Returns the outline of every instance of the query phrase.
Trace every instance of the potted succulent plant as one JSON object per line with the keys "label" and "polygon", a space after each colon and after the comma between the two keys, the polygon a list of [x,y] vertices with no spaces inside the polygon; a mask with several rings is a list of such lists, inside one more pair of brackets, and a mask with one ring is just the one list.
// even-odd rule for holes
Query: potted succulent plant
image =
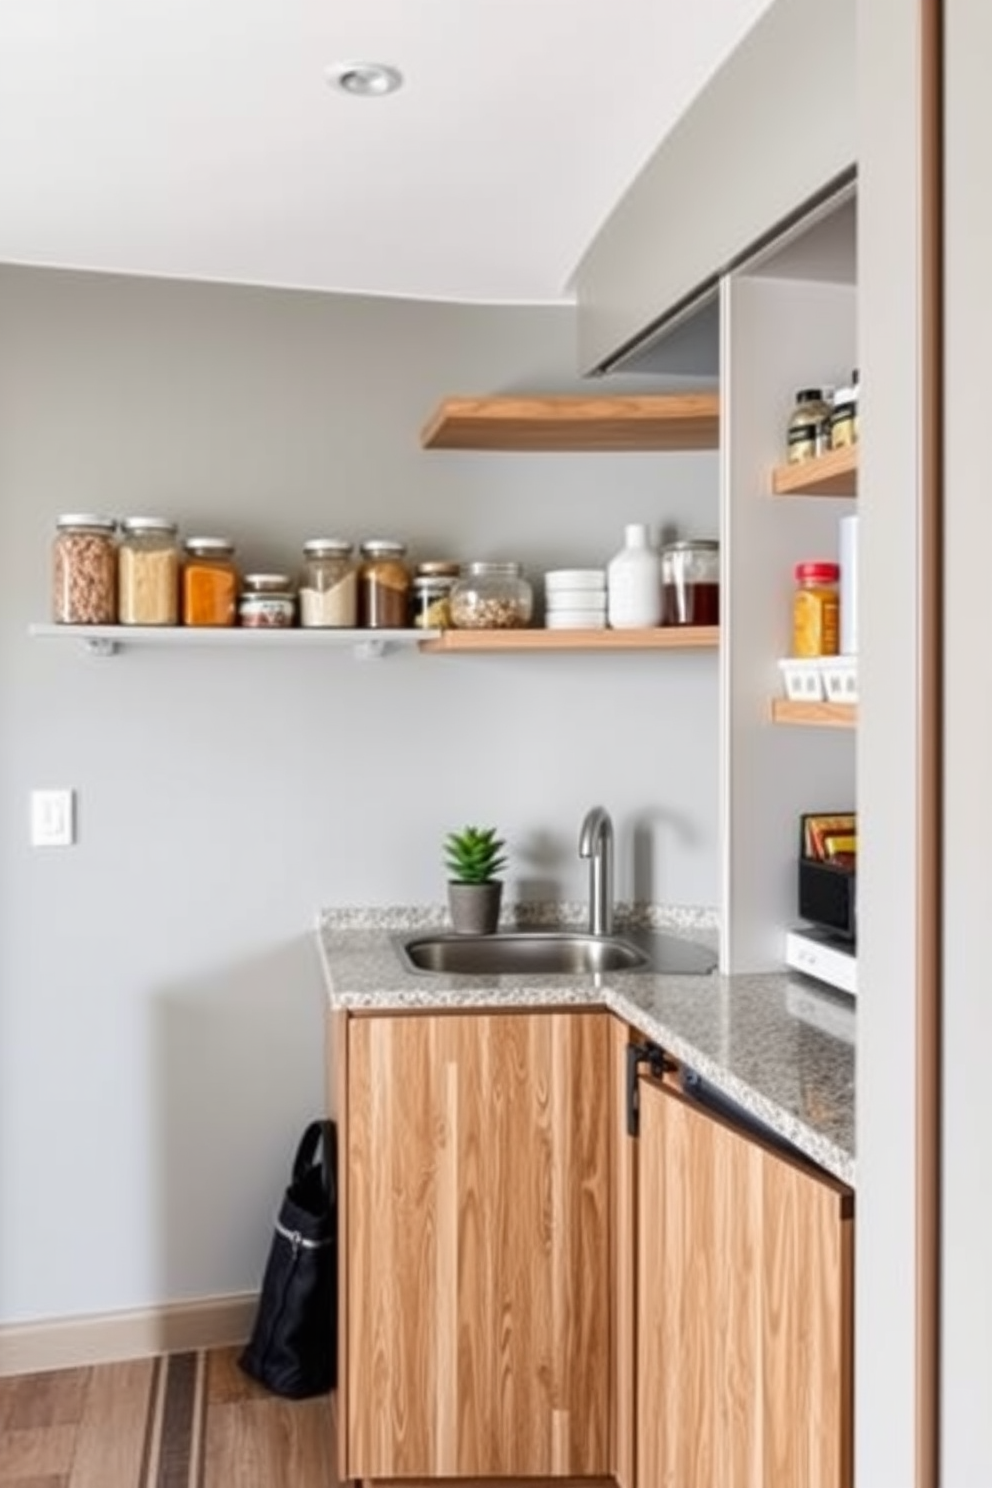
{"label": "potted succulent plant", "polygon": [[502,855],[506,842],[496,835],[496,828],[466,826],[462,831],[447,833],[444,844],[445,865],[448,871],[448,900],[453,928],[458,933],[492,934],[498,927],[503,883],[497,876],[506,864],[506,857]]}

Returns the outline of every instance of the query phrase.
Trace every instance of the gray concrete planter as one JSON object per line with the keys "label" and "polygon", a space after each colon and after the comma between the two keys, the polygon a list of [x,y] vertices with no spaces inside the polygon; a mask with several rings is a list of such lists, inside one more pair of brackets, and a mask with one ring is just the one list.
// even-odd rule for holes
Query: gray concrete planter
{"label": "gray concrete planter", "polygon": [[503,883],[497,880],[479,884],[462,883],[453,881],[448,881],[448,900],[452,926],[455,932],[465,934],[490,934],[497,930],[499,919]]}

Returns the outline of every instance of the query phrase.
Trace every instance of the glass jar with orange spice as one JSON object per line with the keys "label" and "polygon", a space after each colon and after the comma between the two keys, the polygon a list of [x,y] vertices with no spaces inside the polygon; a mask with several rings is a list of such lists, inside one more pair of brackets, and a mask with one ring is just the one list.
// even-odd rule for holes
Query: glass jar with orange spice
{"label": "glass jar with orange spice", "polygon": [[188,626],[234,626],[236,620],[239,579],[234,560],[234,546],[227,538],[207,537],[191,537],[184,543],[185,557],[182,578],[182,623]]}

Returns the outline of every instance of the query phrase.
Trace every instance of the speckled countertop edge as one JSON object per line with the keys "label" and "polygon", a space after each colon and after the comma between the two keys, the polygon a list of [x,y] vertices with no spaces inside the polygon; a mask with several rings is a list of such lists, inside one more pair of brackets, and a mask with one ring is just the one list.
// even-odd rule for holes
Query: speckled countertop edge
{"label": "speckled countertop edge", "polygon": [[[448,925],[443,906],[326,909],[318,915],[316,936],[332,1007],[357,1011],[604,1006],[656,1042],[834,1176],[854,1186],[854,1012],[849,1000],[787,973],[752,976],[682,976],[625,972],[622,976],[594,975],[549,979],[536,976],[473,977],[411,973],[402,965],[393,942],[395,934]],[[714,946],[718,933],[719,916],[711,909],[649,906],[617,906],[618,931],[626,924],[663,930]],[[585,905],[511,906],[504,925],[583,925]]]}
{"label": "speckled countertop edge", "polygon": [[[393,906],[348,906],[320,910],[317,919],[317,930],[411,931],[423,928],[451,929],[449,912],[444,905]],[[618,902],[614,908],[617,926],[660,929],[700,939],[700,932],[719,934],[719,912],[709,907],[655,905]],[[523,927],[584,926],[588,918],[588,904],[572,902],[521,902],[504,904],[500,919],[500,928]]]}

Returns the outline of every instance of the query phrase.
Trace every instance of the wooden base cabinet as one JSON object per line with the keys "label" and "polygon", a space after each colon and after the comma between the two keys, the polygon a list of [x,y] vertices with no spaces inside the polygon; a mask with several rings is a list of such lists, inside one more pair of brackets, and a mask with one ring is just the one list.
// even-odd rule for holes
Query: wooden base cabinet
{"label": "wooden base cabinet", "polygon": [[609,1027],[604,1013],[506,1013],[349,1016],[336,1024],[347,1045],[334,1059],[346,1090],[340,1108],[342,1152],[343,1479],[606,1478],[610,1472]]}
{"label": "wooden base cabinet", "polygon": [[852,1478],[853,1195],[844,1185],[761,1142],[686,1097],[666,1081],[639,1079],[640,1135],[636,1139],[636,1488],[850,1488]]}

